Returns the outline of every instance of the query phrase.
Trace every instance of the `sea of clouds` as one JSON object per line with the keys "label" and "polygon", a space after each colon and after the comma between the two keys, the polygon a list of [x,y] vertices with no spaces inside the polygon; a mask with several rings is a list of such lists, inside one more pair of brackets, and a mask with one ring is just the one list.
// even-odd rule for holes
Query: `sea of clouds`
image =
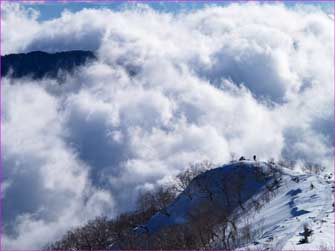
{"label": "sea of clouds", "polygon": [[18,4],[2,4],[2,54],[17,53],[38,50],[51,52],[73,50],[93,50],[99,59],[69,76],[60,86],[55,80],[45,79],[36,82],[30,79],[13,80],[2,78],[2,162],[3,230],[2,241],[4,249],[36,249],[58,238],[68,230],[100,215],[114,217],[121,212],[133,209],[138,193],[169,181],[172,177],[193,163],[208,160],[216,164],[228,163],[232,153],[249,157],[255,154],[261,160],[286,158],[298,161],[318,163],[331,170],[333,166],[334,111],[333,80],[334,30],[333,17],[316,8],[289,8],[284,5],[234,4],[223,7],[211,6],[194,11],[174,13],[160,12],[141,4],[118,11],[106,9],[86,9],[73,13],[65,10],[59,18],[39,22],[37,11]]}

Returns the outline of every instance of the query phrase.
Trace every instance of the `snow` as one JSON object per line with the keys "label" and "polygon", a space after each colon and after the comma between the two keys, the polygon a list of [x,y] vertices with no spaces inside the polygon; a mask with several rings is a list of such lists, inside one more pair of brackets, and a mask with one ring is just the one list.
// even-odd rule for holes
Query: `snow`
{"label": "snow", "polygon": [[[226,195],[232,188],[222,187],[220,181],[226,177],[231,178],[232,187],[236,181],[231,177],[243,177],[246,181],[243,191],[243,204],[247,205],[253,200],[258,200],[266,191],[266,186],[275,180],[271,177],[261,181],[256,178],[255,172],[256,166],[269,174],[272,169],[281,170],[281,182],[273,197],[256,212],[254,208],[244,213],[235,201],[230,205],[229,212],[241,213],[238,223],[240,229],[249,223],[255,233],[251,242],[243,244],[239,249],[260,250],[334,250],[334,223],[333,200],[333,180],[323,174],[301,174],[285,168],[262,162],[242,161],[210,170],[196,177],[185,191],[180,194],[175,201],[162,212],[155,214],[140,230],[152,234],[169,225],[187,223],[188,215],[198,207],[209,201],[208,194],[212,192],[212,198],[216,205],[227,208]],[[313,230],[313,234],[309,239],[309,243],[298,245],[305,223]],[[218,243],[213,240],[213,247],[220,247]]]}
{"label": "snow", "polygon": [[[286,173],[283,177],[283,184],[279,189],[276,196],[251,218],[251,225],[262,229],[263,234],[256,240],[255,244],[249,244],[239,249],[248,249],[263,250],[267,249],[280,250],[334,250],[334,222],[332,182],[323,178],[324,177],[312,174],[294,176]],[[298,244],[305,224],[306,224],[313,230],[313,234],[310,238],[309,243],[303,244]],[[293,177],[299,177],[299,182],[292,181]],[[313,188],[310,187],[313,183]]]}
{"label": "snow", "polygon": [[[243,177],[245,177],[245,187],[242,200],[246,201],[259,192],[263,191],[265,185],[270,179],[259,181],[255,178],[254,166],[255,162],[242,161],[210,170],[196,177],[191,183],[177,198],[172,204],[167,207],[166,211],[168,214],[160,212],[154,215],[145,226],[140,229],[146,229],[148,233],[153,233],[168,225],[179,224],[185,223],[189,215],[200,206],[210,202],[209,193],[213,193],[213,197],[212,201],[215,201],[217,205],[227,209],[226,201],[226,197],[223,191],[227,189],[226,193],[233,189],[234,181]],[[232,180],[226,181],[232,187],[221,187],[222,179],[228,177]],[[231,211],[238,206],[236,199],[235,197],[229,210]],[[270,168],[266,165],[261,166],[265,170]]]}

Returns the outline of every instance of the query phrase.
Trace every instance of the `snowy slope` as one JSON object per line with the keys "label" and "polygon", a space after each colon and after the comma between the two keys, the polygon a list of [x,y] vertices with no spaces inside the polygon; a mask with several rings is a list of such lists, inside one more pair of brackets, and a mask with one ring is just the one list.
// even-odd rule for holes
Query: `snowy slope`
{"label": "snowy slope", "polygon": [[[209,206],[211,210],[224,209],[231,214],[238,214],[238,227],[241,231],[246,224],[250,225],[254,234],[248,242],[240,245],[239,249],[254,249],[263,250],[267,249],[278,250],[333,250],[334,244],[334,232],[333,194],[332,189],[333,181],[323,175],[309,174],[300,174],[288,169],[262,162],[242,161],[210,170],[196,177],[185,191],[179,195],[175,201],[164,210],[155,215],[144,225],[135,229],[139,233],[143,232],[152,235],[167,226],[186,223],[191,215],[195,213],[204,205]],[[276,188],[274,193],[268,201],[262,201],[262,207],[257,210],[248,206],[251,202],[261,201],[262,196],[268,191],[267,187],[273,185],[276,180],[280,180],[280,184]],[[298,244],[305,223],[315,232],[310,238],[310,243]],[[217,240],[213,239],[211,245],[212,249],[223,249],[220,245],[220,237]],[[235,185],[240,182],[242,196],[238,198]],[[255,170],[260,170],[267,175],[265,179],[259,178],[259,173]]]}
{"label": "snowy slope", "polygon": [[[261,234],[254,243],[245,246],[240,249],[260,249],[289,250],[334,250],[334,214],[332,205],[333,201],[332,182],[320,176],[312,175],[299,175],[285,174],[283,180],[283,185],[279,188],[277,196],[268,203],[257,213],[250,217],[252,226],[262,228]],[[298,244],[305,224],[308,224],[309,228],[313,230],[314,234],[310,238],[310,243],[302,244]],[[299,177],[299,183],[292,180],[292,177]],[[313,184],[313,189],[310,185]]]}
{"label": "snowy slope", "polygon": [[[227,209],[230,213],[239,206],[239,201],[240,199],[242,204],[253,196],[263,191],[266,184],[270,184],[274,180],[270,177],[263,180],[257,179],[255,169],[255,162],[242,161],[210,170],[196,177],[186,189],[178,196],[176,200],[163,211],[158,213],[151,218],[147,224],[140,228],[149,233],[153,233],[168,225],[179,224],[185,223],[188,217],[201,207],[207,206],[212,207],[213,210],[217,208]],[[265,172],[270,172],[270,166],[266,164],[261,164],[260,167]],[[241,198],[238,198],[236,190],[239,183],[241,187]]]}

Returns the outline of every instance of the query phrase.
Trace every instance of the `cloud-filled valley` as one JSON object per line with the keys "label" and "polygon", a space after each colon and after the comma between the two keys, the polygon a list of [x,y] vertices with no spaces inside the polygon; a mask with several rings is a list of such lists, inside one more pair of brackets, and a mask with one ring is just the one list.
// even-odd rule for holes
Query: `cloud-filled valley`
{"label": "cloud-filled valley", "polygon": [[249,157],[255,154],[262,160],[286,158],[297,162],[297,168],[304,162],[319,164],[331,170],[333,166],[334,112],[333,66],[334,44],[333,38],[334,24],[330,16],[317,8],[289,7],[279,4],[252,4],[210,6],[189,12],[171,13],[154,10],[144,5],[138,5],[118,11],[107,9],[86,9],[76,12],[64,11],[61,17],[47,21],[38,21],[38,12],[18,4],[2,4],[2,55],[39,50],[49,52],[76,50],[88,50],[96,52],[97,60],[77,69],[76,73],[70,74],[60,86],[56,80],[47,78],[40,80],[2,78],[2,147],[3,245],[5,249],[36,249],[61,236],[72,226],[77,226],[99,215],[114,217],[120,213],[132,209],[140,192],[170,181],[173,177],[192,163],[208,160],[216,164],[228,163],[232,153]]}

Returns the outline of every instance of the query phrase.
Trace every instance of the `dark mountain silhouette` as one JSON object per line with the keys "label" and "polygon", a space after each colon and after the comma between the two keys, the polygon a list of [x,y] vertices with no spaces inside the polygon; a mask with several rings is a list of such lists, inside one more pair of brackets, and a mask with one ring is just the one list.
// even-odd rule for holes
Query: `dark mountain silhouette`
{"label": "dark mountain silhouette", "polygon": [[93,52],[89,51],[81,51],[71,51],[52,53],[48,53],[40,51],[29,52],[29,53],[12,54],[1,56],[1,70],[2,76],[10,76],[14,78],[28,77],[32,77],[34,79],[40,79],[44,77],[57,78],[61,72],[65,73],[69,72],[70,73],[74,71],[77,67],[85,64],[92,60],[95,60],[96,58]]}

